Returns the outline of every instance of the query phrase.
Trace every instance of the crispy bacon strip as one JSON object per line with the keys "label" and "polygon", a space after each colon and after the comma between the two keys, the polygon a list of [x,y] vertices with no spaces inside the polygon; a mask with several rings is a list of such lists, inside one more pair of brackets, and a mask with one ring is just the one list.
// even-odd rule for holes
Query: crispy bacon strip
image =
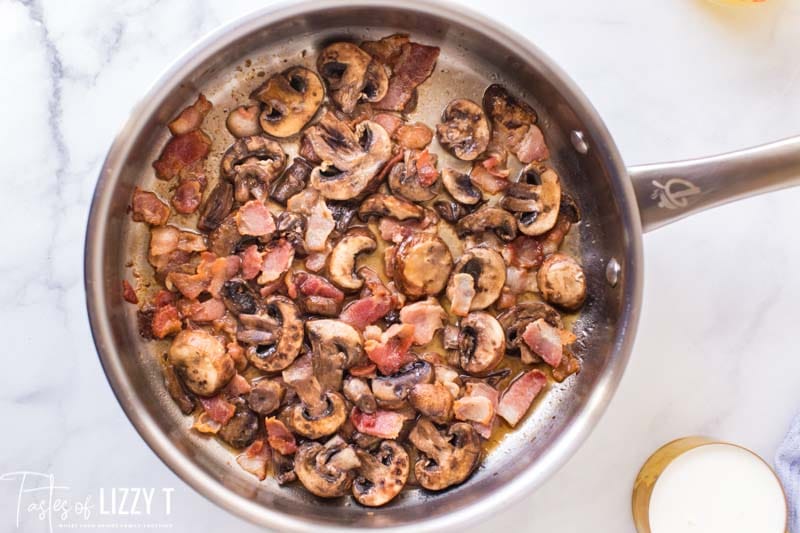
{"label": "crispy bacon strip", "polygon": [[128,281],[123,279],[122,282],[122,295],[124,300],[130,303],[134,304],[138,304],[138,298],[135,291],[132,286]]}
{"label": "crispy bacon strip", "polygon": [[286,427],[281,421],[273,417],[269,417],[265,419],[265,425],[268,436],[268,441],[271,448],[281,455],[291,455],[296,451],[297,447],[295,437]]}
{"label": "crispy bacon strip", "polygon": [[466,387],[465,396],[476,397],[482,397],[488,399],[491,404],[493,413],[490,421],[486,423],[472,422],[472,425],[481,436],[488,439],[491,435],[496,423],[496,413],[499,401],[499,392],[493,387],[483,382],[467,382]]}
{"label": "crispy bacon strip", "polygon": [[199,179],[184,179],[175,190],[171,199],[171,203],[177,212],[183,214],[191,214],[195,212],[200,205],[202,198],[203,184]]}
{"label": "crispy bacon strip", "polygon": [[547,381],[545,374],[538,370],[532,370],[523,374],[514,380],[504,392],[497,408],[497,414],[506,420],[510,426],[515,427],[517,424],[527,412],[536,396],[541,392]]}
{"label": "crispy bacon strip", "polygon": [[168,124],[169,129],[173,135],[182,135],[194,130],[199,129],[205,117],[212,108],[211,102],[207,100],[205,96],[201,93],[193,104],[185,108],[181,112],[175,119]]}
{"label": "crispy bacon strip", "polygon": [[235,406],[229,402],[227,400],[223,395],[219,394],[210,398],[206,398],[200,397],[199,400],[208,416],[213,420],[221,425],[225,424],[233,417],[235,410]]}
{"label": "crispy bacon strip", "polygon": [[238,230],[241,235],[263,237],[267,239],[275,232],[276,226],[272,215],[266,205],[260,201],[256,200],[250,200],[239,208],[236,213],[235,218]]}
{"label": "crispy bacon strip", "polygon": [[182,330],[182,325],[177,308],[172,303],[156,308],[152,322],[152,333],[155,338],[162,339],[169,335],[177,333]]}
{"label": "crispy bacon strip", "polygon": [[170,213],[169,205],[161,201],[155,193],[141,190],[136,186],[132,198],[132,217],[135,222],[145,222],[154,226],[162,226],[168,221]]}
{"label": "crispy bacon strip", "polygon": [[369,435],[385,439],[393,439],[397,438],[402,428],[406,418],[400,413],[378,409],[375,413],[370,414],[364,413],[357,408],[359,407],[354,407],[350,415],[350,420],[355,428],[360,432]]}
{"label": "crispy bacon strip", "polygon": [[415,360],[415,355],[407,353],[414,339],[414,326],[410,324],[394,324],[381,334],[379,339],[370,338],[365,340],[364,347],[369,359],[377,365],[379,371],[385,375],[390,375],[395,373],[403,366]]}
{"label": "crispy bacon strip", "polygon": [[171,138],[162,151],[157,161],[153,163],[157,178],[164,180],[170,180],[178,176],[188,167],[206,158],[210,150],[211,140],[206,134],[199,130],[195,130]]}
{"label": "crispy bacon strip", "polygon": [[373,105],[377,109],[395,111],[402,111],[411,99],[415,89],[431,75],[440,52],[439,48],[409,42],[402,45],[400,55],[393,63],[393,71],[387,92],[383,99]]}
{"label": "crispy bacon strip", "polygon": [[236,460],[242,469],[252,474],[262,481],[266,478],[268,464],[271,456],[270,451],[270,447],[266,445],[263,439],[258,439],[251,444],[243,453],[237,456]]}
{"label": "crispy bacon strip", "polygon": [[447,315],[444,310],[435,298],[428,298],[427,300],[417,302],[405,306],[399,311],[401,323],[414,325],[414,330],[413,343],[417,345],[426,345],[432,341],[435,333],[444,326],[443,322]]}

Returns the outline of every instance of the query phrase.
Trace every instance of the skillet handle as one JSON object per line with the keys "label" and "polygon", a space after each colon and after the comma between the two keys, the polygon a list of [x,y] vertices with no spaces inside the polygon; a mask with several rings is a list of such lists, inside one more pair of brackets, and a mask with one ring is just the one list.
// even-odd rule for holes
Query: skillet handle
{"label": "skillet handle", "polygon": [[643,230],[649,231],[703,210],[747,197],[800,184],[800,136],[752,148],[704,158],[669,163],[634,166],[628,169],[634,188],[640,212]]}

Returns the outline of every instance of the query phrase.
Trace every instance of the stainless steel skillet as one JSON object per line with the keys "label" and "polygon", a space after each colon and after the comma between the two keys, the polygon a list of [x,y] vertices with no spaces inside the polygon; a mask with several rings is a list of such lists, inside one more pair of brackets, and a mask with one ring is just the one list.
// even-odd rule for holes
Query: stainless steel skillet
{"label": "stainless steel skillet", "polygon": [[[459,6],[418,1],[354,0],[347,3],[324,0],[257,12],[213,34],[173,65],[140,102],[111,148],[98,181],[86,233],[85,276],[88,309],[96,345],[109,380],[121,404],[143,438],[170,468],[210,500],[252,521],[279,530],[299,530],[380,527],[428,530],[453,527],[488,515],[538,486],[571,456],[593,428],[617,387],[632,347],[641,300],[642,280],[642,233],[702,209],[751,194],[800,183],[800,137],[741,152],[694,161],[626,169],[606,128],[586,98],[556,65],[522,37]],[[320,501],[299,488],[280,488],[270,478],[260,484],[236,466],[229,451],[186,430],[189,424],[165,392],[157,359],[163,347],[146,345],[138,335],[132,306],[122,304],[119,283],[131,258],[142,257],[147,238],[141,225],[132,224],[126,210],[133,187],[158,188],[150,166],[167,137],[165,123],[201,91],[216,104],[204,127],[215,140],[214,153],[231,142],[223,127],[224,111],[260,82],[259,72],[270,73],[296,63],[311,64],[319,47],[335,39],[357,40],[378,37],[399,31],[411,33],[415,40],[442,47],[436,73],[425,85],[415,117],[432,124],[450,98],[468,97],[479,101],[485,86],[500,81],[536,108],[552,153],[552,161],[584,215],[572,242],[587,272],[590,298],[576,320],[577,348],[583,367],[581,373],[552,388],[520,429],[508,435],[466,484],[437,495],[409,489],[385,509],[368,510],[346,500]]]}

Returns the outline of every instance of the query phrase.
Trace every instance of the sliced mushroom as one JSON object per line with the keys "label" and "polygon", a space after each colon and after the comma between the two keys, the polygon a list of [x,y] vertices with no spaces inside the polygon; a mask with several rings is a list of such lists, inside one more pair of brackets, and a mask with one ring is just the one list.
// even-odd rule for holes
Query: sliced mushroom
{"label": "sliced mushroom", "polygon": [[471,375],[482,376],[489,374],[501,362],[506,350],[506,339],[504,330],[496,318],[485,312],[477,311],[471,313],[461,321],[461,326],[459,334],[459,362],[462,368]]}
{"label": "sliced mushroom", "polygon": [[408,437],[420,453],[414,469],[416,480],[426,489],[437,491],[463,482],[475,469],[480,461],[481,451],[481,443],[478,434],[470,424],[462,422],[452,424],[443,436],[429,419],[421,418]]}
{"label": "sliced mushroom", "polygon": [[284,397],[286,389],[279,380],[273,379],[264,379],[255,383],[252,387],[247,399],[248,406],[255,412],[262,416],[267,416],[277,411]]}
{"label": "sliced mushroom", "polygon": [[540,302],[523,302],[512,307],[502,313],[497,318],[506,334],[506,350],[509,355],[520,357],[523,363],[530,364],[541,362],[540,357],[534,354],[523,340],[522,336],[528,324],[543,318],[548,324],[561,330],[565,328],[558,312],[548,305]]}
{"label": "sliced mushroom", "polygon": [[437,137],[440,143],[446,148],[452,151],[457,158],[467,161],[472,161],[485,151],[490,140],[490,127],[486,116],[480,105],[468,99],[456,99],[449,103],[442,115],[442,122],[436,126]]}
{"label": "sliced mushroom", "polygon": [[506,266],[502,257],[498,252],[486,247],[478,246],[467,250],[459,259],[453,269],[447,289],[448,298],[452,301],[457,287],[455,275],[464,273],[471,275],[474,281],[473,287],[475,292],[469,308],[470,311],[486,309],[499,298],[506,279]]}
{"label": "sliced mushroom", "polygon": [[222,220],[222,222],[209,234],[208,241],[208,249],[218,257],[225,257],[234,253],[238,246],[243,241],[243,236],[239,233],[235,215],[231,214]]}
{"label": "sliced mushroom", "polygon": [[535,111],[527,104],[512,96],[504,86],[497,84],[493,84],[486,89],[483,99],[483,105],[491,122],[493,132],[492,144],[505,149],[516,155],[521,162],[526,164],[547,157],[547,149],[541,132],[535,124],[537,119]]}
{"label": "sliced mushroom", "polygon": [[556,253],[547,257],[539,269],[537,276],[538,286],[543,298],[547,301],[568,310],[575,310],[582,305],[586,297],[586,279],[582,267],[574,258],[560,253]]}
{"label": "sliced mushroom", "polygon": [[559,212],[561,200],[561,190],[559,178],[555,171],[549,168],[536,165],[529,165],[522,170],[519,182],[512,184],[508,189],[501,203],[504,208],[517,213],[519,230],[526,235],[535,236],[545,233],[555,225]]}
{"label": "sliced mushroom", "polygon": [[297,306],[290,300],[283,296],[276,295],[267,299],[263,315],[240,315],[239,318],[245,326],[252,327],[273,333],[275,341],[268,342],[263,344],[252,344],[247,348],[246,353],[251,364],[260,370],[267,372],[275,372],[285,369],[296,359],[302,346],[303,338],[303,323]]}
{"label": "sliced mushroom", "polygon": [[412,406],[424,416],[429,418],[436,423],[443,424],[451,420],[453,412],[453,397],[447,387],[440,383],[422,383],[414,386],[409,393],[409,400]]}
{"label": "sliced mushroom", "polygon": [[442,172],[442,182],[445,188],[454,199],[464,205],[474,205],[481,201],[482,197],[481,191],[473,185],[469,175],[451,168],[445,168]]}
{"label": "sliced mushroom", "polygon": [[276,235],[278,239],[284,239],[291,244],[294,249],[295,256],[303,257],[308,254],[304,237],[307,221],[305,216],[299,213],[288,211],[283,211],[278,216],[276,222]]}
{"label": "sliced mushroom", "polygon": [[237,167],[247,162],[257,162],[274,177],[282,171],[286,163],[286,156],[279,143],[263,135],[257,135],[240,138],[228,148],[222,157],[221,166],[222,175],[231,180],[237,172]]}
{"label": "sliced mushroom", "polygon": [[208,232],[212,231],[218,228],[225,218],[232,212],[234,197],[233,187],[231,183],[225,180],[220,180],[211,192],[201,208],[197,226],[200,230]]}
{"label": "sliced mushroom", "polygon": [[333,437],[325,445],[315,442],[308,442],[300,446],[295,455],[294,470],[299,480],[307,490],[318,497],[327,498],[333,498],[345,495],[350,489],[354,475],[353,469],[358,466],[358,459],[353,449],[341,437]]}
{"label": "sliced mushroom", "polygon": [[414,298],[437,295],[445,288],[453,263],[451,252],[443,240],[434,234],[418,232],[404,239],[397,247],[394,262],[394,274],[393,278],[398,288],[407,296]]}
{"label": "sliced mushroom", "polygon": [[332,250],[328,260],[328,271],[330,281],[345,291],[354,291],[362,288],[363,280],[359,277],[354,272],[357,255],[364,253],[371,253],[377,249],[377,241],[369,229],[361,227],[352,229],[339,240]]}
{"label": "sliced mushroom", "polygon": [[464,237],[469,234],[487,231],[494,231],[497,236],[504,241],[508,242],[514,239],[517,234],[517,222],[512,214],[502,208],[485,206],[470,214],[461,219],[456,226],[456,231],[459,237]]}
{"label": "sliced mushroom", "polygon": [[262,131],[259,122],[260,105],[251,105],[247,106],[243,105],[236,108],[230,112],[226,120],[226,126],[229,131],[234,137],[239,138],[258,135]]}
{"label": "sliced mushroom", "polygon": [[362,203],[358,211],[359,218],[365,221],[372,217],[391,217],[401,221],[404,220],[419,220],[424,217],[425,211],[420,206],[392,195],[377,193],[366,198]]}
{"label": "sliced mushroom", "polygon": [[377,404],[376,399],[370,387],[365,380],[355,377],[348,377],[343,384],[343,392],[344,396],[363,412],[369,414],[375,413],[377,409]]}
{"label": "sliced mushroom", "polygon": [[377,377],[372,380],[372,391],[380,407],[388,409],[396,409],[402,406],[415,385],[423,383],[432,383],[434,379],[433,367],[425,361],[418,360],[407,365],[391,376]]}
{"label": "sliced mushroom", "polygon": [[255,413],[247,407],[245,401],[240,398],[233,399],[233,403],[235,407],[234,414],[231,419],[222,426],[218,433],[221,439],[231,446],[237,449],[245,448],[255,440],[259,429],[259,420]]}
{"label": "sliced mushroom", "polygon": [[373,60],[372,56],[353,43],[337,42],[328,46],[321,51],[317,61],[318,70],[327,83],[330,91],[331,98],[340,108],[345,113],[351,114],[359,100],[363,99],[373,102],[382,99],[388,88],[388,76],[383,66],[378,62]]}
{"label": "sliced mushroom", "polygon": [[275,183],[269,197],[285,206],[289,198],[301,192],[306,186],[309,180],[313,167],[304,159],[296,157],[280,178]]}
{"label": "sliced mushroom", "polygon": [[223,284],[221,292],[223,302],[228,310],[235,315],[246,314],[252,315],[257,313],[258,309],[257,297],[255,291],[248,285],[246,281],[239,279],[231,279]]}
{"label": "sliced mushroom", "polygon": [[222,342],[204,330],[183,330],[175,336],[169,350],[169,361],[174,367],[176,372],[190,391],[201,396],[213,396],[228,383],[235,373],[234,361],[227,352]]}
{"label": "sliced mushroom", "polygon": [[391,141],[385,129],[377,123],[368,120],[358,123],[355,133],[346,123],[339,120],[331,113],[326,113],[319,122],[307,130],[306,134],[316,154],[323,162],[311,172],[310,185],[326,198],[336,200],[349,200],[373,189],[379,172],[391,157]]}
{"label": "sliced mushroom", "polygon": [[309,439],[317,439],[335,433],[347,419],[347,411],[343,397],[337,392],[324,392],[316,378],[311,378],[293,382],[292,385],[302,401],[293,405],[283,411],[281,417],[286,426],[296,433]]}
{"label": "sliced mushroom", "polygon": [[371,507],[377,507],[386,504],[399,494],[407,481],[410,469],[410,459],[405,449],[395,441],[383,440],[374,452],[356,449],[361,464],[358,470],[358,474],[354,480],[352,489],[353,495],[360,504]]}
{"label": "sliced mushroom", "polygon": [[271,77],[262,85],[254,91],[251,97],[263,103],[264,108],[259,117],[260,125],[264,132],[274,137],[285,138],[295,135],[312,119],[318,110],[324,97],[324,88],[321,80],[317,74],[306,68],[299,66],[295,66]]}
{"label": "sliced mushroom", "polygon": [[433,207],[439,217],[448,222],[453,223],[457,223],[462,218],[468,214],[468,213],[462,204],[454,201],[449,201],[439,200],[434,203]]}
{"label": "sliced mushroom", "polygon": [[[414,202],[424,202],[434,199],[441,189],[440,182],[438,175],[433,183],[426,185],[422,184],[419,174],[417,164],[417,159],[420,153],[412,150],[406,150],[404,156],[404,161],[396,163],[392,168],[388,176],[388,184],[392,192]],[[436,155],[430,155],[431,161],[435,171],[436,159]]]}
{"label": "sliced mushroom", "polygon": [[309,340],[312,346],[312,362],[315,374],[325,390],[341,390],[343,371],[360,362],[363,358],[363,339],[360,333],[352,326],[340,320],[325,319],[307,321],[306,326]]}

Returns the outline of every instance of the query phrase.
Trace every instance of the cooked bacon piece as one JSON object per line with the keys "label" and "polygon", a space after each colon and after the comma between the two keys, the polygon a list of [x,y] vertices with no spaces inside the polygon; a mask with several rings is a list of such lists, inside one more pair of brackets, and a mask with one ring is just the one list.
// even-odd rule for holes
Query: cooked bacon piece
{"label": "cooked bacon piece", "polygon": [[156,309],[153,318],[151,327],[154,338],[162,339],[169,335],[177,333],[182,330],[182,325],[177,308],[171,304],[167,304]]}
{"label": "cooked bacon piece", "polygon": [[290,198],[287,202],[287,211],[306,215],[307,219],[305,242],[308,251],[317,252],[325,251],[328,237],[335,227],[335,221],[332,213],[327,206],[325,201],[318,191],[311,189],[307,189]]}
{"label": "cooked bacon piece", "polygon": [[[241,375],[237,373],[223,389],[222,391],[227,397],[232,398],[250,393],[251,389],[250,383]],[[231,346],[230,344],[226,347],[228,353],[231,354]]]}
{"label": "cooked bacon piece", "polygon": [[378,409],[375,413],[371,414],[364,413],[357,408],[359,407],[354,407],[350,415],[350,420],[356,430],[364,434],[386,439],[396,439],[403,427],[405,420],[405,416],[397,412]]}
{"label": "cooked bacon piece", "polygon": [[377,123],[383,127],[392,138],[395,133],[403,124],[403,119],[393,114],[385,113],[379,113],[372,118],[372,121]]}
{"label": "cooked bacon piece", "polygon": [[220,319],[226,313],[226,308],[224,304],[221,300],[212,298],[202,302],[196,300],[186,301],[180,307],[181,314],[185,317],[191,319],[192,321],[201,323],[210,322]]}
{"label": "cooked bacon piece", "polygon": [[393,71],[389,81],[389,86],[386,94],[383,99],[373,105],[377,109],[396,111],[402,111],[411,99],[417,86],[424,82],[432,73],[440,51],[439,47],[434,47],[408,42],[402,45],[400,55],[393,62]]}
{"label": "cooked bacon piece", "polygon": [[265,425],[268,436],[268,441],[271,448],[281,455],[291,455],[296,451],[297,447],[295,438],[293,433],[291,433],[281,421],[273,417],[269,417],[265,419]]}
{"label": "cooked bacon piece", "polygon": [[391,170],[396,164],[404,159],[405,152],[403,150],[399,150],[396,154],[392,156],[378,173],[376,176],[375,181],[377,183],[381,183]]}
{"label": "cooked bacon piece", "polygon": [[451,299],[451,311],[454,315],[463,317],[467,316],[476,293],[474,284],[475,284],[474,278],[469,273],[458,273],[453,276],[452,292],[450,290],[448,295]]}
{"label": "cooked bacon piece", "polygon": [[482,396],[465,396],[454,401],[453,408],[453,412],[456,419],[465,421],[474,422],[483,425],[488,425],[492,420],[495,414],[495,410],[490,399]]}
{"label": "cooked bacon piece", "polygon": [[382,318],[392,310],[392,304],[391,299],[388,295],[382,296],[376,296],[372,295],[354,301],[345,306],[339,318],[357,329],[362,330],[371,324]]}
{"label": "cooked bacon piece", "polygon": [[542,243],[536,238],[525,235],[520,235],[503,248],[502,254],[507,263],[523,269],[538,269],[544,258]]}
{"label": "cooked bacon piece", "polygon": [[293,280],[299,292],[306,296],[316,296],[333,299],[336,303],[341,303],[344,299],[344,293],[324,278],[322,277],[301,271],[294,273]]}
{"label": "cooked bacon piece", "polygon": [[153,163],[157,178],[164,180],[170,180],[180,175],[184,169],[206,158],[209,152],[211,140],[206,134],[199,130],[195,130],[171,138],[162,151],[157,161]]}
{"label": "cooked bacon piece", "polygon": [[379,339],[371,338],[365,340],[364,348],[369,359],[375,363],[382,374],[389,375],[396,373],[400,368],[416,359],[413,354],[407,353],[414,339],[414,326],[410,324],[394,324],[381,334]]}
{"label": "cooked bacon piece", "polygon": [[177,212],[183,214],[190,214],[195,212],[200,205],[202,198],[203,183],[196,179],[187,179],[182,181],[175,190],[171,199],[171,203]]}
{"label": "cooked bacon piece", "polygon": [[[401,147],[413,150],[423,150],[431,143],[433,136],[433,131],[426,125],[420,122],[416,122],[412,124],[404,124],[398,127],[393,136]],[[419,169],[420,164],[418,160],[417,165]]]}
{"label": "cooked bacon piece", "polygon": [[133,194],[132,201],[132,217],[135,222],[145,222],[154,226],[161,226],[165,224],[169,218],[170,212],[169,206],[165,203],[161,201],[155,193],[142,190],[136,187]]}
{"label": "cooked bacon piece", "polygon": [[182,231],[173,226],[160,226],[151,228],[149,253],[152,264],[154,258],[166,255],[178,250],[189,253],[206,250],[206,246],[202,235],[186,231]]}
{"label": "cooked bacon piece", "polygon": [[402,221],[389,217],[382,217],[379,223],[379,231],[381,238],[389,242],[399,243],[407,237],[418,232],[435,233],[436,229],[431,223],[430,219],[426,217],[418,221],[412,220]]}
{"label": "cooked bacon piece", "polygon": [[239,208],[235,216],[237,226],[238,230],[241,235],[263,237],[267,239],[275,232],[276,228],[275,222],[272,215],[266,205],[260,201],[256,200],[250,200]]}
{"label": "cooked bacon piece", "polygon": [[205,117],[212,108],[211,102],[207,100],[205,96],[201,93],[193,104],[183,109],[179,115],[172,121],[168,125],[170,132],[174,135],[182,135],[194,130],[199,129]]}
{"label": "cooked bacon piece", "polygon": [[429,187],[435,182],[439,174],[435,166],[436,162],[436,158],[426,149],[418,154],[416,160],[416,167],[420,185],[424,187]]}
{"label": "cooked bacon piece", "polygon": [[[234,365],[237,371],[241,372],[246,369],[248,362],[242,347],[237,341],[226,343],[226,352],[231,357],[234,362]],[[236,333],[236,321],[229,315],[225,315],[211,324],[216,328],[214,329],[220,329],[219,325],[229,321],[230,319],[233,323],[233,329],[228,331],[228,336],[234,336]],[[249,388],[249,383],[247,385]]]}
{"label": "cooked bacon piece", "polygon": [[410,324],[414,326],[414,330],[413,343],[419,345],[425,345],[431,342],[436,332],[443,327],[443,320],[447,317],[444,310],[435,298],[428,298],[427,300],[414,303],[406,306],[401,309],[399,314],[401,322],[405,324]]}
{"label": "cooked bacon piece", "polygon": [[393,67],[397,59],[401,54],[403,45],[409,43],[409,34],[396,33],[376,41],[366,41],[361,44],[361,48],[386,65]]}
{"label": "cooked bacon piece", "polygon": [[192,427],[196,431],[207,434],[217,434],[222,427],[221,424],[213,420],[206,411],[202,411],[197,417]]}
{"label": "cooked bacon piece", "polygon": [[536,396],[541,392],[547,381],[545,374],[538,370],[532,370],[523,374],[514,380],[504,392],[497,408],[497,414],[503,418],[514,428],[527,412]]}
{"label": "cooked bacon piece", "polygon": [[528,130],[516,148],[516,154],[519,160],[523,163],[529,163],[533,161],[542,161],[549,158],[549,151],[542,133],[540,129],[535,125],[531,124]]}
{"label": "cooked bacon piece", "polygon": [[374,364],[369,364],[369,365],[354,367],[350,368],[348,372],[351,376],[358,377],[362,377],[373,376],[377,370],[377,366]]}
{"label": "cooked bacon piece", "polygon": [[235,411],[235,406],[229,402],[227,400],[221,393],[210,398],[199,397],[199,400],[210,419],[222,425],[226,424],[233,416]]}
{"label": "cooked bacon piece", "polygon": [[261,270],[261,274],[256,282],[262,285],[277,281],[290,267],[294,257],[294,248],[287,240],[280,240],[270,245],[264,252],[264,259]]}
{"label": "cooked bacon piece", "polygon": [[514,306],[517,302],[517,296],[511,292],[509,288],[504,286],[501,292],[500,296],[494,306],[499,310],[504,310]]}
{"label": "cooked bacon piece", "polygon": [[392,278],[394,277],[395,269],[395,257],[397,246],[387,246],[384,251],[384,271],[387,277]]}
{"label": "cooked bacon piece", "polygon": [[246,280],[253,280],[259,273],[263,264],[263,254],[258,249],[257,245],[254,244],[247,247],[240,255],[242,262],[242,278]]}
{"label": "cooked bacon piece", "polygon": [[304,263],[307,269],[313,272],[319,272],[325,267],[329,253],[325,252],[313,252],[308,255]]}
{"label": "cooked bacon piece", "polygon": [[138,298],[135,291],[130,283],[126,280],[122,280],[122,295],[124,300],[130,303],[134,304],[138,304]]}
{"label": "cooked bacon piece", "polygon": [[263,439],[258,439],[253,442],[243,453],[237,456],[236,460],[240,467],[247,472],[252,474],[262,481],[266,478],[267,468],[270,458],[270,447],[266,445]]}
{"label": "cooked bacon piece", "polygon": [[490,153],[489,157],[481,161],[481,165],[490,175],[500,178],[507,178],[511,172],[507,167],[507,154],[505,151],[499,152],[495,151]]}
{"label": "cooked bacon piece", "polygon": [[160,289],[156,294],[153,300],[153,306],[160,307],[173,303],[175,299],[175,294],[165,289]]}
{"label": "cooked bacon piece", "polygon": [[481,164],[474,164],[470,173],[470,181],[477,187],[487,194],[495,194],[503,191],[510,186],[510,182],[505,177],[498,177],[488,170]]}
{"label": "cooked bacon piece", "polygon": [[496,413],[499,400],[499,394],[498,390],[483,382],[470,382],[466,384],[465,394],[469,397],[483,397],[490,401],[492,408],[492,416],[490,421],[486,423],[473,422],[472,425],[481,436],[488,439],[491,435],[495,425]]}
{"label": "cooked bacon piece", "polygon": [[549,324],[543,319],[539,319],[528,324],[525,329],[522,335],[523,340],[534,353],[542,358],[546,363],[555,368],[559,366],[562,358],[563,353],[562,340],[559,329]]}
{"label": "cooked bacon piece", "polygon": [[559,366],[552,370],[552,375],[555,381],[559,382],[563,382],[566,378],[580,370],[580,363],[578,359],[567,350],[565,350]]}
{"label": "cooked bacon piece", "polygon": [[238,272],[241,261],[236,255],[218,259],[213,253],[203,252],[195,274],[191,274],[180,272],[170,272],[166,278],[168,288],[171,284],[189,300],[196,300],[203,291],[207,291],[216,299],[219,295],[222,285]]}
{"label": "cooked bacon piece", "polygon": [[511,266],[506,267],[506,282],[505,286],[512,295],[520,295],[529,292],[538,293],[538,286],[535,272]]}

